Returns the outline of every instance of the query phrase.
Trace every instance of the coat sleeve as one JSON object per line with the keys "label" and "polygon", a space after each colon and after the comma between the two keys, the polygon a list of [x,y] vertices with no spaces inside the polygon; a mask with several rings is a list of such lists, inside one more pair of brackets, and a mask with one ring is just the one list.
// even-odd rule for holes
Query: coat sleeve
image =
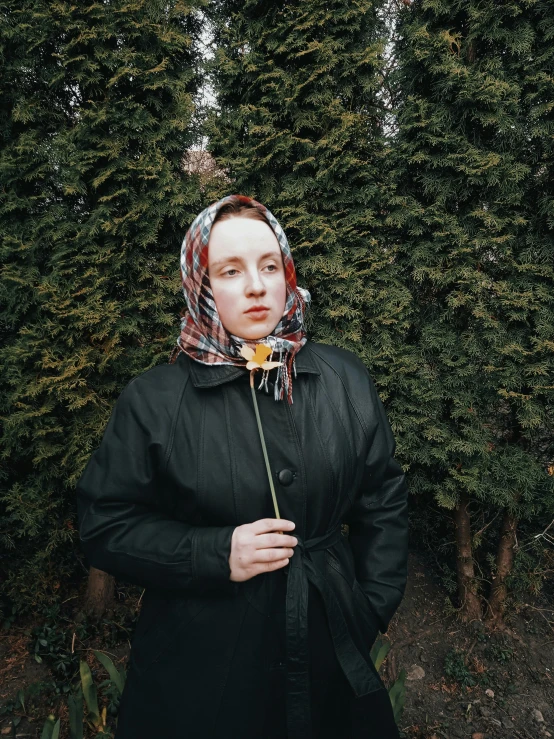
{"label": "coat sleeve", "polygon": [[[215,588],[233,592],[236,584],[230,580],[229,557],[234,526],[201,527],[188,524],[171,516],[170,497],[164,471],[168,440],[171,436],[171,411],[165,410],[165,404],[156,402],[151,385],[144,387],[139,377],[129,383],[118,398],[100,444],[89,460],[76,487],[79,534],[82,547],[89,564],[119,579],[144,587],[171,589]],[[176,413],[178,404],[175,398],[172,412]]]}
{"label": "coat sleeve", "polygon": [[394,458],[395,442],[383,404],[368,373],[374,417],[370,430],[373,434],[363,470],[362,478],[351,510],[345,522],[349,524],[349,542],[352,550],[357,578],[378,620],[380,631],[384,634],[392,617],[400,604],[406,587],[408,551],[408,489],[402,468]]}

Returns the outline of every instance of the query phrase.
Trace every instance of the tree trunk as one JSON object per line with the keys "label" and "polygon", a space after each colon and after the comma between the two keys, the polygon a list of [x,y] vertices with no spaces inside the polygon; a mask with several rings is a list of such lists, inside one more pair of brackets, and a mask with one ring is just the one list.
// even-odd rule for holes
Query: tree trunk
{"label": "tree trunk", "polygon": [[99,618],[103,616],[106,611],[113,603],[114,589],[114,578],[106,573],[93,567],[90,567],[89,575],[84,604],[84,609],[87,614]]}
{"label": "tree trunk", "polygon": [[505,603],[507,594],[506,579],[512,571],[514,556],[514,547],[516,543],[516,535],[518,519],[507,507],[504,512],[496,560],[496,574],[493,579],[487,612],[487,621],[502,625]]}
{"label": "tree trunk", "polygon": [[458,590],[461,606],[459,614],[462,621],[482,620],[480,599],[474,590],[476,586],[472,554],[471,533],[471,523],[468,508],[470,500],[466,491],[462,491],[460,495],[460,501],[455,510],[454,518],[456,529]]}

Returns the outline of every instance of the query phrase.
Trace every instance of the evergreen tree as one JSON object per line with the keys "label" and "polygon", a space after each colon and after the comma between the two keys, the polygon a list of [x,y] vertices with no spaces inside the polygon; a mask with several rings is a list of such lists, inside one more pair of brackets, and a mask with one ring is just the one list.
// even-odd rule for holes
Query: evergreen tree
{"label": "evergreen tree", "polygon": [[[551,134],[552,60],[546,41],[552,25],[552,12],[547,3],[443,0],[417,0],[400,12],[397,87],[399,136],[395,148],[397,190],[389,223],[396,228],[402,248],[398,260],[404,265],[415,308],[411,343],[418,353],[420,369],[406,413],[405,453],[411,458],[411,487],[414,492],[432,491],[440,505],[455,510],[458,580],[463,617],[481,618],[481,603],[472,549],[483,537],[472,539],[470,507],[487,515],[486,525],[501,536],[496,565],[490,537],[484,539],[490,549],[484,552],[499,580],[493,588],[494,617],[501,615],[506,579],[511,567],[517,521],[554,511],[554,489],[546,467],[552,451],[553,293],[551,195],[544,192],[551,160],[551,147],[546,155],[539,153]],[[529,116],[534,94],[536,115]]]}
{"label": "evergreen tree", "polygon": [[104,430],[115,399],[128,380],[167,358],[176,338],[181,303],[178,253],[185,228],[203,205],[197,177],[183,172],[183,154],[197,140],[195,102],[199,85],[197,39],[201,31],[200,2],[173,0],[163,3],[135,0],[105,3],[32,0],[21,4],[10,0],[1,5],[0,44],[0,148],[0,224],[2,259],[1,328],[3,343],[0,357],[2,388],[0,411],[3,420],[0,535],[2,592],[20,609],[56,600],[64,578],[75,572],[77,545],[74,498],[75,483]]}
{"label": "evergreen tree", "polygon": [[410,302],[395,266],[395,250],[382,233],[383,210],[388,186],[384,173],[387,154],[383,128],[385,113],[379,94],[380,76],[385,30],[378,14],[380,4],[366,0],[354,2],[307,0],[283,3],[217,0],[208,7],[213,28],[215,52],[210,70],[217,103],[208,125],[209,147],[217,163],[232,177],[232,189],[260,200],[275,214],[284,227],[296,261],[299,283],[311,290],[313,306],[310,338],[354,350],[366,363],[378,383],[384,399],[397,392],[406,368],[402,337],[406,329]]}

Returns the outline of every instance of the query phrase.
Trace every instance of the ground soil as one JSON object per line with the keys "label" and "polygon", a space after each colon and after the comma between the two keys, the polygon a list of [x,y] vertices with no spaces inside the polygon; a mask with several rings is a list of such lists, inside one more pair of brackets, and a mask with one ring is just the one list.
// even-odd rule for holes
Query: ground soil
{"label": "ground soil", "polygon": [[[390,624],[386,636],[392,645],[381,671],[387,685],[391,685],[403,668],[407,671],[405,706],[399,725],[405,736],[415,739],[489,739],[496,736],[505,739],[540,739],[554,735],[554,603],[545,603],[543,599],[529,600],[528,605],[506,615],[507,630],[490,630],[481,623],[463,624],[449,606],[449,600],[431,565],[422,554],[410,553],[409,574],[405,596]],[[462,685],[445,673],[446,656],[459,649],[467,668],[467,676],[476,680],[475,685]]]}
{"label": "ground soil", "polygon": [[[506,616],[507,631],[491,631],[480,622],[465,625],[459,620],[429,558],[412,551],[409,560],[409,575],[405,596],[384,637],[392,645],[380,670],[385,682],[390,687],[403,671],[407,672],[405,706],[399,725],[404,739],[543,739],[554,735],[554,603],[547,603],[544,598],[532,600]],[[26,698],[24,710],[15,701],[18,691],[27,691],[53,681],[48,664],[37,664],[32,653],[31,622],[0,632],[0,736],[40,737],[46,717],[52,712],[63,720],[60,739],[68,738],[66,697],[39,690],[36,696]],[[92,655],[92,648],[109,652],[118,667],[124,666],[129,652],[129,639],[123,639],[107,648],[100,636],[83,643],[74,639],[72,625],[67,623],[68,650],[72,644],[96,671],[98,681],[105,679]],[[137,602],[131,598],[124,604],[118,604],[117,609],[137,608]],[[452,664],[459,665],[454,677],[447,674]]]}

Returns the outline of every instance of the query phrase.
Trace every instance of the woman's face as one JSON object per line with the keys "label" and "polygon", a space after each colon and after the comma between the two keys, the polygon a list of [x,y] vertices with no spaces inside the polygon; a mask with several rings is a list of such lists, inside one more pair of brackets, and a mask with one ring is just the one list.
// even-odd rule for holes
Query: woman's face
{"label": "woman's face", "polygon": [[[211,229],[208,247],[208,271],[213,295],[220,318],[226,330],[235,335],[248,340],[258,339],[271,334],[283,315],[286,303],[286,281],[281,250],[275,234],[267,224],[256,220],[236,216],[217,222]],[[267,309],[257,313],[248,311],[254,306],[262,305]]]}

